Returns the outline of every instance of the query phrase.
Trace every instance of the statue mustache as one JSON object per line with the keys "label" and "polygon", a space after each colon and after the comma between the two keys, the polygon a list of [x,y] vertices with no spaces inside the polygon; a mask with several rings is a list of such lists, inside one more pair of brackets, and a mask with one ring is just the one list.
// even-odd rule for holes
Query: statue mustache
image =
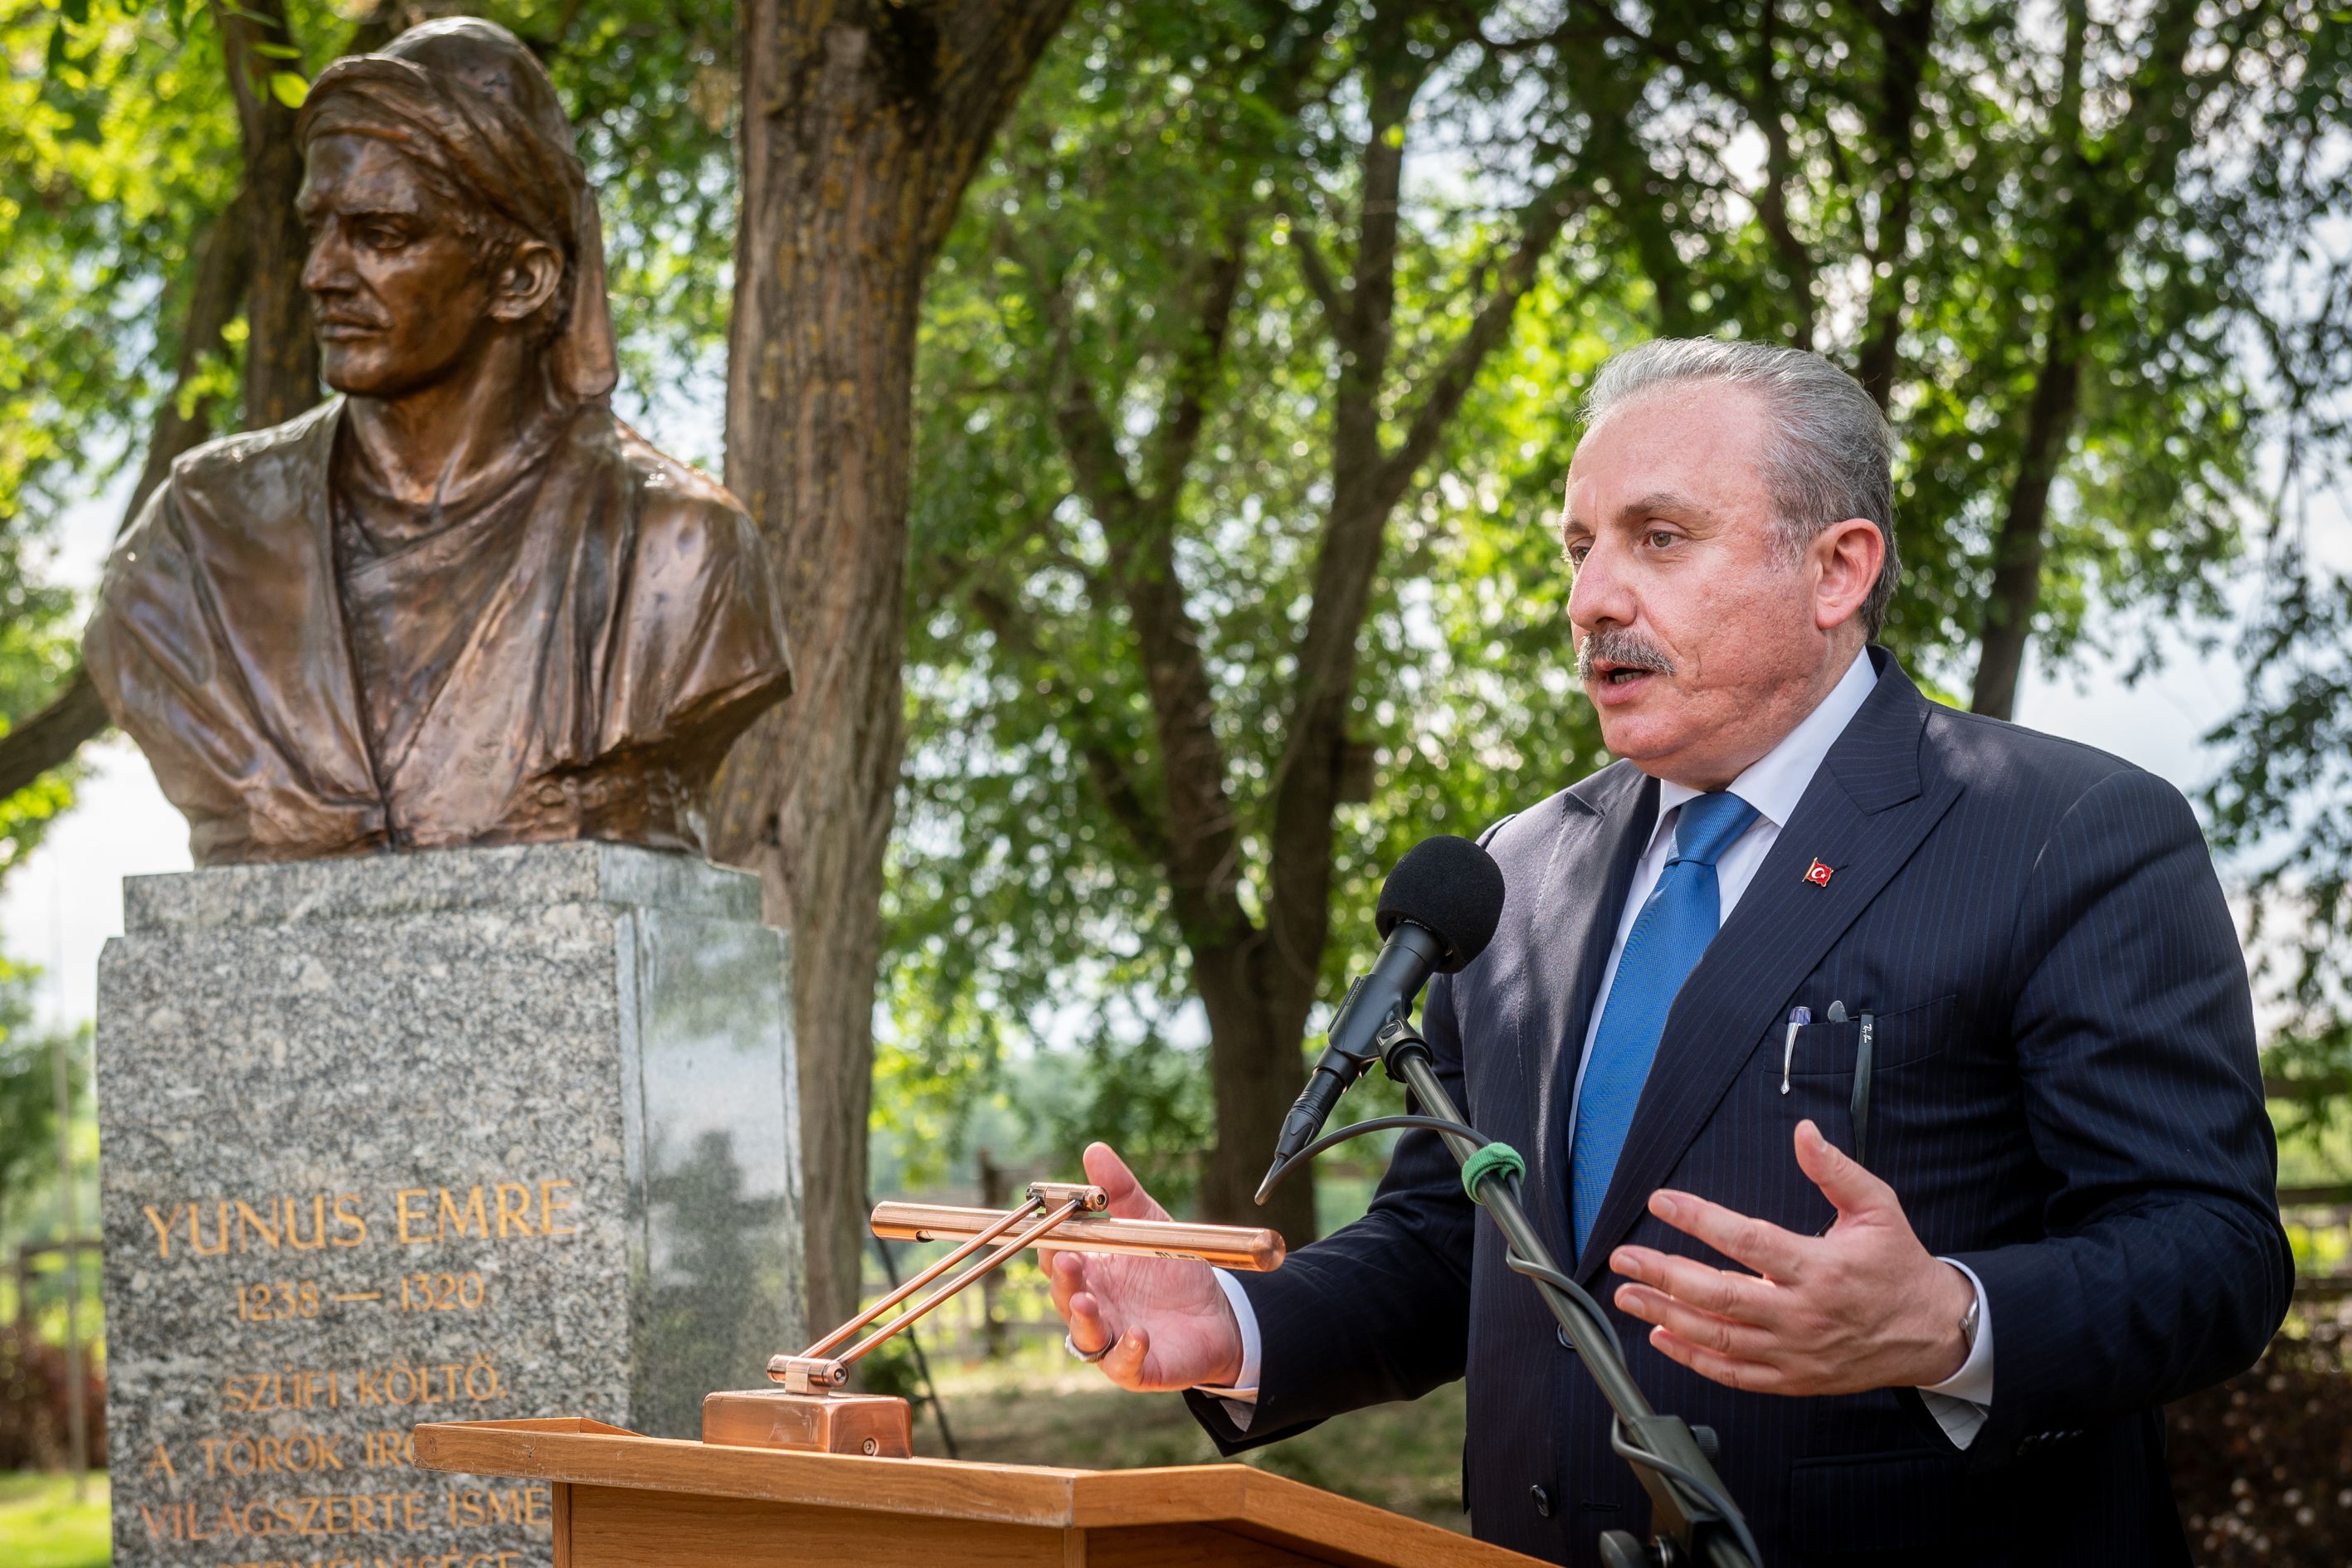
{"label": "statue mustache", "polygon": [[1580,681],[1592,679],[1596,664],[1645,669],[1671,677],[1675,672],[1675,664],[1664,649],[1643,636],[1627,629],[1605,627],[1588,635],[1577,650],[1577,672]]}

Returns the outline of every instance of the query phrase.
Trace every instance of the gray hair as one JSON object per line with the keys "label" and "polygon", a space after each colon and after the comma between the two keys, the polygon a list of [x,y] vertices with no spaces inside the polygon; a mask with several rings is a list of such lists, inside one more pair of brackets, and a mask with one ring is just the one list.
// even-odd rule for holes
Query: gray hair
{"label": "gray hair", "polygon": [[1758,342],[1698,339],[1657,339],[1622,353],[1603,363],[1584,402],[1580,416],[1588,431],[1616,408],[1651,390],[1684,383],[1716,382],[1754,389],[1769,405],[1778,430],[1765,459],[1785,551],[1793,560],[1822,530],[1844,519],[1862,518],[1876,525],[1885,545],[1885,562],[1859,612],[1868,638],[1878,639],[1900,571],[1895,539],[1891,430],[1880,408],[1854,379],[1816,352]]}

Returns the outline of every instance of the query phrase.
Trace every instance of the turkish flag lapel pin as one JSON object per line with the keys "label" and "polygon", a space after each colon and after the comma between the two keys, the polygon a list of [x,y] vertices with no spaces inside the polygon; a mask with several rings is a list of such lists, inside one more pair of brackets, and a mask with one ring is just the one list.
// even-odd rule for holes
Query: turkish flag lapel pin
{"label": "turkish flag lapel pin", "polygon": [[1833,868],[1814,858],[1804,874],[1804,879],[1814,886],[1826,888],[1832,875]]}

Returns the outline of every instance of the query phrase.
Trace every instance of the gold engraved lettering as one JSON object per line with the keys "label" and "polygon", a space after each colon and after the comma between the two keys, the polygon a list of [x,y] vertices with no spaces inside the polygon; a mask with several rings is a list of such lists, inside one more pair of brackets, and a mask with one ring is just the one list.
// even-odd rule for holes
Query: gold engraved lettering
{"label": "gold engraved lettering", "polygon": [[498,1234],[502,1240],[508,1237],[510,1219],[517,1233],[525,1237],[536,1235],[529,1218],[531,1195],[528,1186],[519,1183],[499,1182],[497,1185]]}
{"label": "gold engraved lettering", "polygon": [[281,1233],[277,1224],[277,1205],[272,1202],[270,1218],[266,1220],[246,1201],[239,1199],[235,1202],[237,1222],[237,1245],[240,1254],[249,1249],[246,1240],[248,1231],[258,1233],[272,1251],[277,1250],[281,1243]]}
{"label": "gold engraved lettering", "polygon": [[436,1235],[412,1230],[412,1222],[421,1223],[425,1216],[411,1212],[411,1199],[421,1200],[428,1196],[428,1189],[399,1189],[394,1194],[398,1240],[406,1245],[436,1240]]}
{"label": "gold engraved lettering", "polygon": [[226,1255],[229,1247],[230,1205],[226,1200],[217,1204],[217,1221],[215,1244],[208,1247],[203,1241],[201,1235],[201,1205],[193,1202],[188,1205],[189,1229],[191,1248],[196,1256],[208,1257]]}
{"label": "gold engraved lettering", "polygon": [[360,1194],[346,1193],[337,1195],[334,1205],[334,1218],[338,1233],[347,1229],[354,1233],[347,1240],[341,1233],[331,1239],[338,1247],[354,1247],[365,1243],[368,1234],[368,1226],[363,1216],[347,1207],[359,1200]]}
{"label": "gold engraved lettering", "polygon": [[[467,1234],[467,1226],[470,1220],[475,1236],[487,1239],[490,1233],[485,1215],[484,1199],[481,1187],[478,1184],[467,1190],[467,1202],[461,1207],[453,1198],[450,1188],[439,1189],[439,1221],[436,1226],[436,1239],[443,1238],[449,1226],[454,1223],[456,1235],[461,1238]],[[504,1235],[505,1215],[501,1197],[500,1235]]]}
{"label": "gold engraved lettering", "polygon": [[362,1433],[363,1449],[362,1458],[365,1468],[373,1468],[396,1467],[409,1468],[414,1466],[414,1442],[412,1433],[403,1428]]}
{"label": "gold engraved lettering", "polygon": [[311,1197],[313,1229],[309,1240],[303,1240],[299,1229],[299,1200],[289,1196],[282,1199],[283,1228],[287,1246],[297,1250],[316,1250],[323,1247],[326,1240],[326,1197],[321,1194]]}
{"label": "gold engraved lettering", "polygon": [[550,1519],[550,1489],[542,1484],[509,1489],[459,1489],[445,1495],[447,1522],[453,1526],[480,1526],[509,1523],[541,1524]]}
{"label": "gold engraved lettering", "polygon": [[174,1204],[168,1216],[160,1216],[152,1205],[144,1205],[144,1215],[158,1235],[158,1258],[168,1259],[170,1255],[171,1232],[177,1220],[181,1205]]}
{"label": "gold engraved lettering", "polygon": [[568,1180],[543,1180],[540,1183],[541,1235],[551,1237],[577,1235],[577,1226],[555,1226],[551,1215],[572,1208],[572,1201],[567,1197],[559,1202],[554,1198],[554,1189],[572,1187],[574,1184]]}
{"label": "gold engraved lettering", "polygon": [[164,1444],[159,1441],[153,1444],[152,1455],[142,1471],[143,1475],[152,1475],[160,1469],[168,1479],[173,1482],[177,1480],[176,1470]]}

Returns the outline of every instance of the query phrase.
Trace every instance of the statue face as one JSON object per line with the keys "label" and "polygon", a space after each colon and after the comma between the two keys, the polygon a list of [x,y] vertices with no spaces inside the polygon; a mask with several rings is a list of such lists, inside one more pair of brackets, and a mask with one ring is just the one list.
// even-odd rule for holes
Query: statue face
{"label": "statue face", "polygon": [[438,382],[467,363],[494,328],[490,280],[484,278],[454,212],[412,161],[389,142],[370,136],[330,134],[310,142],[298,208],[312,241],[301,279],[312,300],[325,381],[340,392],[380,398],[398,397]]}

